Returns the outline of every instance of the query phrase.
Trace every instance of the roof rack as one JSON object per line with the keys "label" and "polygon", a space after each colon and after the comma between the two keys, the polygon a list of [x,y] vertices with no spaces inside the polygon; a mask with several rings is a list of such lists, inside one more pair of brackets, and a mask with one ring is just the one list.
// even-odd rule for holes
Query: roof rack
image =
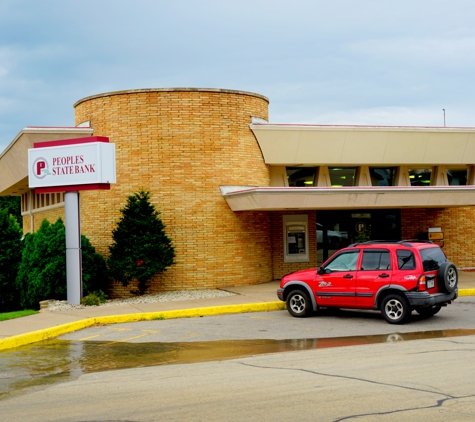
{"label": "roof rack", "polygon": [[433,244],[434,242],[429,240],[415,239],[406,239],[404,240],[373,240],[362,242],[351,244],[347,247],[354,247],[358,245],[384,244],[390,243],[393,244],[400,244],[406,246],[412,246],[412,243],[426,243]]}
{"label": "roof rack", "polygon": [[433,244],[434,242],[430,240],[416,239],[408,239],[404,240],[401,240],[400,243],[410,242],[415,243],[426,243]]}

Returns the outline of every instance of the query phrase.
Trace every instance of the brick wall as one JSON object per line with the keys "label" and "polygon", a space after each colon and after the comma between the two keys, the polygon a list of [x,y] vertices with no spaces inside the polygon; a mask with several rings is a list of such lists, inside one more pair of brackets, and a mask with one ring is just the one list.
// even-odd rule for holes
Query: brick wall
{"label": "brick wall", "polygon": [[[65,216],[63,207],[55,208],[43,211],[33,213],[31,218],[33,218],[33,231],[37,231],[39,228],[43,220],[45,219],[52,223],[56,222],[60,216],[65,223]],[[31,222],[30,216],[31,215],[27,214],[22,215],[23,223],[23,233],[25,234],[30,232]]]}
{"label": "brick wall", "polygon": [[462,207],[458,208],[438,209],[401,209],[402,239],[418,238],[421,233],[427,233],[429,227],[440,227],[444,234],[445,245],[443,249],[450,260],[454,262],[459,268],[473,268],[475,264],[474,258],[475,254],[475,207]]}
{"label": "brick wall", "polygon": [[[109,191],[86,191],[81,193],[81,216],[82,230],[99,252],[107,256],[111,233],[121,215],[119,211],[125,204],[127,196],[142,189],[150,192],[176,250],[176,264],[154,279],[150,291],[185,289],[197,289],[261,283],[272,280],[270,224],[270,215],[266,213],[235,213],[231,211],[222,196],[219,187],[223,185],[246,185],[269,186],[269,172],[254,136],[248,126],[253,115],[267,120],[268,101],[262,96],[234,91],[214,90],[142,90],[104,94],[86,98],[75,104],[76,124],[89,120],[96,136],[106,136],[116,144],[117,182]],[[115,284],[112,294],[127,294],[130,288],[124,290]]]}

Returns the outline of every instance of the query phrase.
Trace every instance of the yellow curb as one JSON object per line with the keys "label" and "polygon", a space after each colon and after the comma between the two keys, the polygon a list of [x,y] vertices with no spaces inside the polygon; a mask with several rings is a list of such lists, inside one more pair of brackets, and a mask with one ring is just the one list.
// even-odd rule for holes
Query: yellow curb
{"label": "yellow curb", "polygon": [[89,318],[74,322],[60,325],[50,328],[40,330],[29,333],[17,335],[0,340],[0,350],[4,350],[49,339],[64,334],[86,328],[96,324],[111,324],[155,320],[181,318],[187,318],[225,314],[276,311],[285,309],[285,303],[280,301],[269,302],[249,304],[233,305],[203,308],[195,308],[178,310],[107,316]]}
{"label": "yellow curb", "polygon": [[462,289],[458,291],[458,296],[475,296],[475,289]]}

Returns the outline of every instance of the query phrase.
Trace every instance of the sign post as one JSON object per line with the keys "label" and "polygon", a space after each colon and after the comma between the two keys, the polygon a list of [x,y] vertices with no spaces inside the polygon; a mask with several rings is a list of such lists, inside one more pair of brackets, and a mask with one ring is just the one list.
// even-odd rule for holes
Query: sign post
{"label": "sign post", "polygon": [[65,140],[35,143],[33,149],[28,150],[29,174],[29,187],[34,189],[35,193],[65,192],[64,200],[65,208],[67,297],[68,304],[80,304],[82,296],[82,261],[79,190],[110,189],[110,184],[116,182],[115,156],[115,144],[109,143],[109,139],[105,137],[90,137]]}
{"label": "sign post", "polygon": [[67,301],[71,304],[80,304],[82,296],[82,258],[81,241],[80,218],[79,195],[79,191],[71,191],[65,193],[64,201],[65,205],[66,259],[67,293]]}

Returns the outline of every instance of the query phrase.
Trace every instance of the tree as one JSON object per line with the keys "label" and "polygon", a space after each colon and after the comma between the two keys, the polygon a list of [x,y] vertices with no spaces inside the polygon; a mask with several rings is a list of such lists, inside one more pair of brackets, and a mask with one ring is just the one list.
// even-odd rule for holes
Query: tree
{"label": "tree", "polygon": [[[21,262],[16,282],[16,288],[19,293],[21,307],[37,309],[41,300],[50,299],[65,300],[67,294],[66,261],[65,226],[60,217],[53,225],[44,219],[37,232],[25,235],[24,248]],[[99,290],[104,287],[107,280],[105,260],[102,256],[96,253],[94,248],[83,234],[81,238],[82,258],[83,293]]]}
{"label": "tree", "polygon": [[15,281],[22,254],[22,231],[18,223],[14,217],[10,215],[7,209],[0,210],[0,309],[4,311],[14,310],[19,308],[19,298],[15,286]]}
{"label": "tree", "polygon": [[0,210],[6,210],[9,214],[13,215],[21,227],[22,227],[21,204],[21,200],[19,196],[0,196]]}
{"label": "tree", "polygon": [[126,205],[121,211],[122,216],[117,225],[116,229],[112,232],[113,242],[109,249],[108,267],[111,278],[125,286],[129,285],[132,281],[137,280],[139,293],[144,294],[152,277],[166,270],[168,266],[174,264],[175,253],[171,241],[165,233],[165,226],[159,217],[159,213],[150,202],[150,193],[142,190],[128,197]]}

